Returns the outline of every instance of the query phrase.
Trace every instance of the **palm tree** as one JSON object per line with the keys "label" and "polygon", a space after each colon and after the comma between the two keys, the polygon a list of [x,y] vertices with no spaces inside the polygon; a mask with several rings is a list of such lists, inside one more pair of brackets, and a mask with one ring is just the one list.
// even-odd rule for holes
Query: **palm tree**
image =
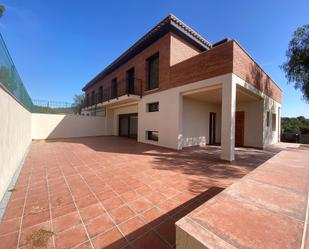
{"label": "palm tree", "polygon": [[1,4],[0,5],[0,17],[2,17],[4,12],[5,12],[5,6]]}

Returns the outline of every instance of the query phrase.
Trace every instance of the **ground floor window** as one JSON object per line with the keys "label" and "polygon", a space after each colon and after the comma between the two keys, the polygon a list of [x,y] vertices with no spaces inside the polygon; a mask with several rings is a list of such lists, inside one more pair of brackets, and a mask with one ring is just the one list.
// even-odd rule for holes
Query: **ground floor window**
{"label": "ground floor window", "polygon": [[147,138],[148,140],[157,141],[158,141],[158,131],[148,131],[146,132]]}

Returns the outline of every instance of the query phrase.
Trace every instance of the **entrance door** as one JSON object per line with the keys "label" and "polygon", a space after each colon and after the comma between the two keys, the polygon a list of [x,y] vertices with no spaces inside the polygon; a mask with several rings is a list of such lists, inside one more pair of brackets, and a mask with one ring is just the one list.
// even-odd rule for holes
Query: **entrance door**
{"label": "entrance door", "polygon": [[216,113],[212,112],[210,112],[209,119],[209,144],[215,144],[216,138]]}
{"label": "entrance door", "polygon": [[243,146],[244,144],[244,121],[245,115],[244,111],[238,111],[236,112],[235,127],[235,146]]}
{"label": "entrance door", "polygon": [[119,115],[119,136],[127,137],[132,138],[137,138],[137,134],[138,114],[136,113],[132,113],[134,114],[127,114]]}

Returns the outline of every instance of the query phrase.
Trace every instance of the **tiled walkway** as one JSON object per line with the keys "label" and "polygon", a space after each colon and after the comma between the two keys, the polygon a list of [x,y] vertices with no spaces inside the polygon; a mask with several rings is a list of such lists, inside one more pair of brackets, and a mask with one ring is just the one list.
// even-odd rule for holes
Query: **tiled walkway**
{"label": "tiled walkway", "polygon": [[115,137],[96,137],[34,142],[26,160],[0,225],[0,248],[129,248],[148,249],[175,248],[175,222],[265,161],[276,153],[250,149],[237,149],[236,160],[232,165],[218,160],[221,151],[218,147],[194,148],[176,151],[138,143],[132,140]]}

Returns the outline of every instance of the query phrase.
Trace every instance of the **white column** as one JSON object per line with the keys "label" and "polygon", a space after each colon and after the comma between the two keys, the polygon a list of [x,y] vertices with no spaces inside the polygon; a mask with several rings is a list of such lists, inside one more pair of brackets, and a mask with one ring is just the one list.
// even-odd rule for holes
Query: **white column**
{"label": "white column", "polygon": [[235,142],[235,121],[236,99],[236,83],[233,79],[232,74],[231,77],[222,84],[222,110],[221,133],[221,148],[222,150],[221,155],[221,159],[229,161],[233,161],[235,157],[234,158]]}

